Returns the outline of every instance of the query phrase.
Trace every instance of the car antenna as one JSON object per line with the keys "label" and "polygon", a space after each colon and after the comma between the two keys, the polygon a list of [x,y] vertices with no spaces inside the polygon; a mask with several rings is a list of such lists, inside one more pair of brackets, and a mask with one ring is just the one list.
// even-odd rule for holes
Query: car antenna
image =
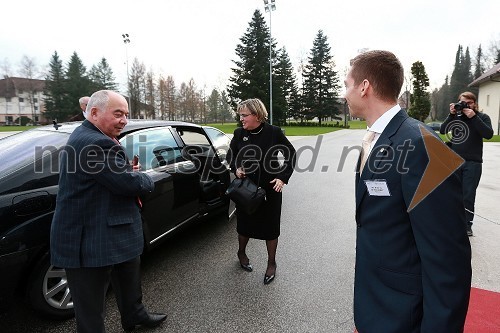
{"label": "car antenna", "polygon": [[53,127],[57,130],[59,130],[57,129],[63,125],[61,125],[57,124],[57,121],[55,120],[53,120]]}

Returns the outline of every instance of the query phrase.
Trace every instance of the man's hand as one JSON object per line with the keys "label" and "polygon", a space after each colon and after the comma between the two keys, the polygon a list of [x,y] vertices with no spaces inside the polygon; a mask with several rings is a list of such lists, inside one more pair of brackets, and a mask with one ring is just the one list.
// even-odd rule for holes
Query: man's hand
{"label": "man's hand", "polygon": [[469,108],[464,108],[462,112],[464,114],[469,118],[471,118],[475,116],[476,114],[477,113],[473,110]]}
{"label": "man's hand", "polygon": [[240,169],[239,167],[236,171],[236,177],[241,178],[245,178],[246,176],[244,169],[240,167]]}

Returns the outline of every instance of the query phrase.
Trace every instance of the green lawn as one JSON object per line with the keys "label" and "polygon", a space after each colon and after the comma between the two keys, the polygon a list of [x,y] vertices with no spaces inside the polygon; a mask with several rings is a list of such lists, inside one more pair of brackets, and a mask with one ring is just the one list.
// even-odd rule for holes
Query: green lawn
{"label": "green lawn", "polygon": [[23,131],[34,128],[33,126],[0,126],[0,132],[18,131]]}
{"label": "green lawn", "polygon": [[[483,139],[483,142],[500,142],[500,135],[495,135],[490,139],[489,140]],[[439,134],[439,135],[443,141],[448,142],[446,141],[450,141],[447,137],[447,136],[443,134]]]}
{"label": "green lawn", "polygon": [[[342,128],[334,127],[327,127],[305,126],[304,127],[298,126],[283,126],[282,129],[284,129],[286,135],[291,136],[311,136],[323,134],[339,130]],[[237,123],[227,123],[223,125],[219,124],[213,124],[208,124],[208,125],[219,129],[224,132],[228,134],[232,134],[237,127]],[[359,126],[359,124],[354,125]],[[366,128],[366,125],[363,127]],[[359,128],[355,127],[353,128]]]}
{"label": "green lawn", "polygon": [[[281,127],[285,130],[285,134],[289,136],[311,136],[323,134],[339,130],[342,128],[334,127],[326,127],[306,126],[302,127],[298,126],[285,126]],[[237,123],[227,123],[223,124],[208,124],[208,125],[219,129],[225,133],[232,134],[237,126]],[[21,131],[28,130],[34,128],[33,126],[0,126],[0,132],[13,131]],[[365,129],[366,125],[365,121],[360,121],[354,120],[349,122],[350,129]],[[484,142],[500,142],[500,135],[494,135],[492,139],[488,140],[484,140]],[[441,138],[445,141],[449,141],[445,136],[440,134]]]}

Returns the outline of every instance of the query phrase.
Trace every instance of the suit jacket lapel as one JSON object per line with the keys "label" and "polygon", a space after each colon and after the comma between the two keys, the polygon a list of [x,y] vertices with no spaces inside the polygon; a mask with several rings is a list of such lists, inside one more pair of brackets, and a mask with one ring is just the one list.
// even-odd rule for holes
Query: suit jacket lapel
{"label": "suit jacket lapel", "polygon": [[[367,166],[362,175],[357,172],[356,175],[356,210],[365,196],[367,191],[364,181],[369,179],[376,178],[377,174],[372,171],[376,171],[383,158],[384,149],[387,152],[388,147],[391,147],[393,143],[391,139],[397,131],[401,125],[408,117],[405,111],[400,110],[392,119],[381,134],[371,152],[366,163]],[[378,160],[375,163],[370,161],[374,159]],[[373,166],[371,170],[367,165]],[[359,166],[359,158],[358,160],[358,168]],[[375,156],[379,153],[378,157]]]}

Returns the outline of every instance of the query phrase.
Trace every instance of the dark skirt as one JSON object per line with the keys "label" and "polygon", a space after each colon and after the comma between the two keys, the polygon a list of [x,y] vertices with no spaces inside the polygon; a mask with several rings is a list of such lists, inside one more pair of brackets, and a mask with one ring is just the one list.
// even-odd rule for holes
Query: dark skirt
{"label": "dark skirt", "polygon": [[282,193],[274,191],[271,186],[266,189],[266,201],[251,215],[247,214],[236,207],[237,225],[237,230],[238,234],[251,238],[266,240],[272,240],[278,238],[280,234],[280,223],[282,200]]}

